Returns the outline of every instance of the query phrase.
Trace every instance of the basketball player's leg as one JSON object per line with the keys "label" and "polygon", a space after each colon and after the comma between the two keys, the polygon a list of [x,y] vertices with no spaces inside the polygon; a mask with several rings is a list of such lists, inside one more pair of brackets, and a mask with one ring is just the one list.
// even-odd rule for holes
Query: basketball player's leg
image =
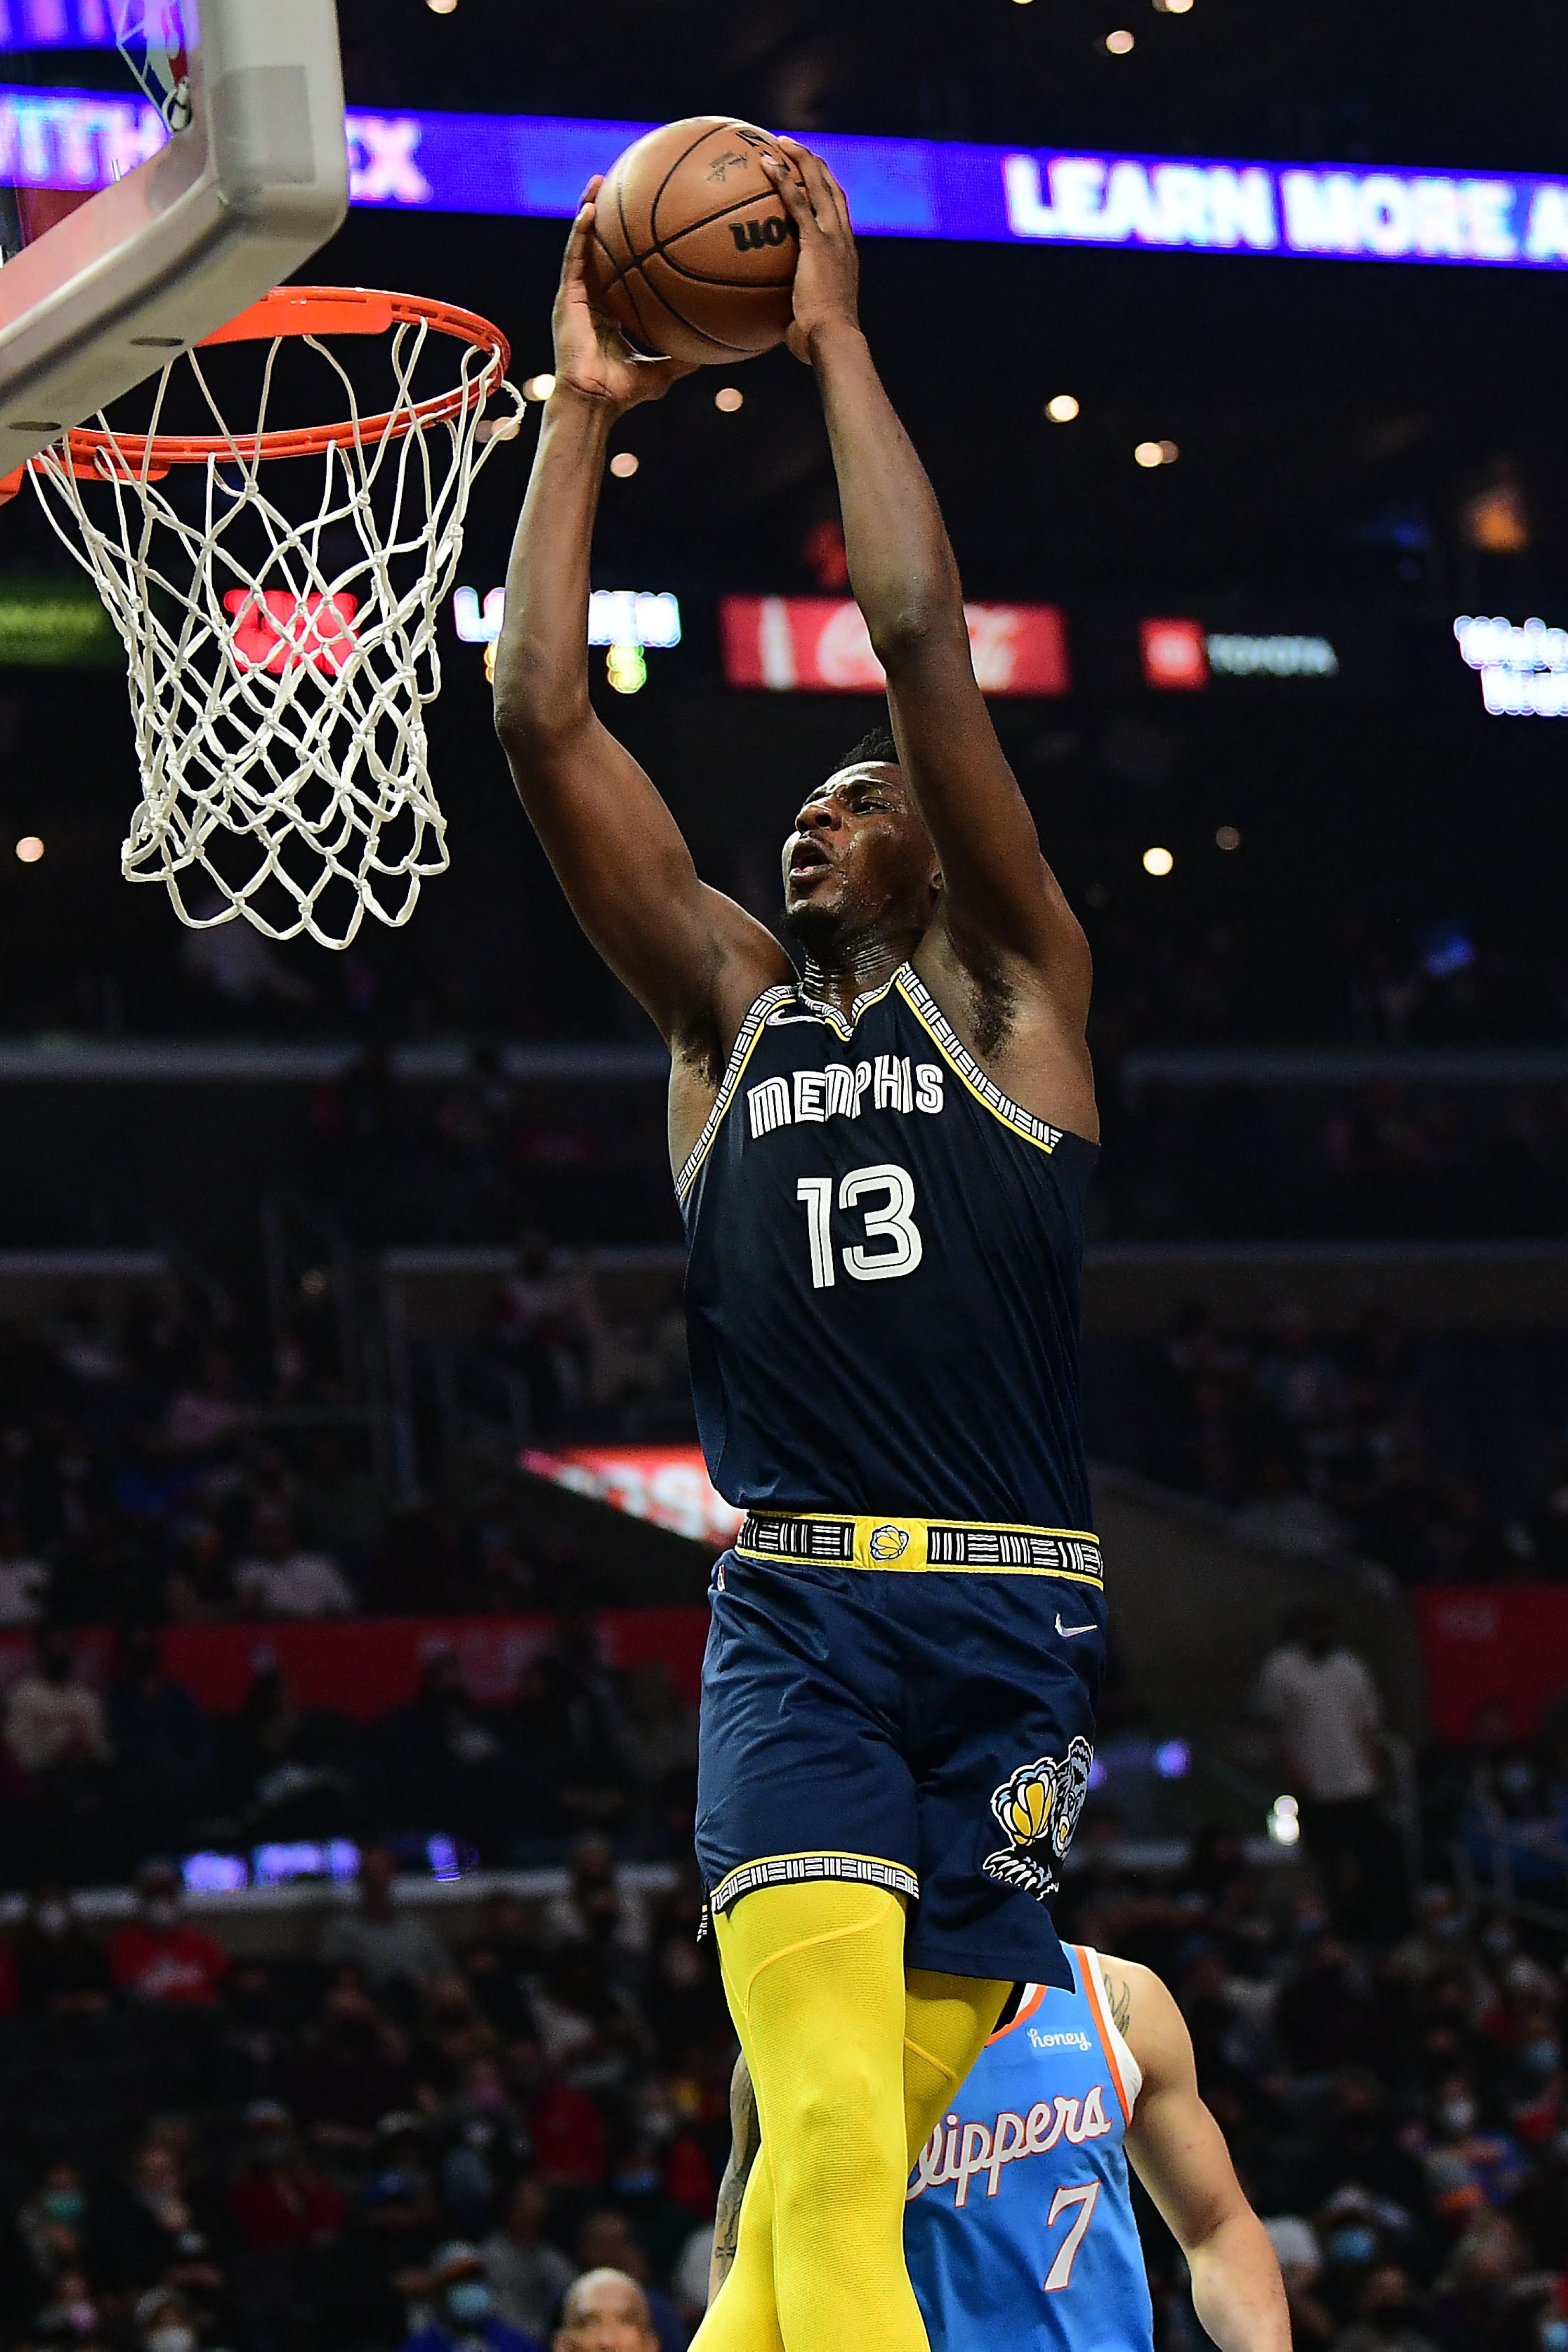
{"label": "basketball player's leg", "polygon": [[[736,2264],[699,2336],[701,2352],[755,2352],[776,2342],[791,2352],[861,2352],[868,2341],[890,2352],[928,2352],[927,2339],[903,2262],[902,2219],[909,2165],[904,2091],[904,1911],[900,1897],[880,1887],[832,1881],[755,1889],[717,1924],[727,1984],[752,2075],[763,2147],[743,2210]],[[770,2221],[776,2336],[767,2333],[761,2233]],[[741,2292],[730,2294],[744,2263]]]}
{"label": "basketball player's leg", "polygon": [[1016,1981],[945,1975],[927,1969],[907,1970],[904,2044],[904,2091],[907,2157],[910,2167],[945,2114],[996,2025]]}
{"label": "basketball player's leg", "polygon": [[[906,1979],[903,2082],[906,2167],[910,2168],[967,2075],[1014,1987],[999,1982],[943,1977],[930,1971],[911,1971]],[[773,2270],[773,2189],[772,2171],[760,2152],[746,2181],[733,2261],[698,2339],[699,2352],[784,2352],[777,2315]],[[750,2073],[752,2063],[751,2031],[726,1975],[726,1985]]]}

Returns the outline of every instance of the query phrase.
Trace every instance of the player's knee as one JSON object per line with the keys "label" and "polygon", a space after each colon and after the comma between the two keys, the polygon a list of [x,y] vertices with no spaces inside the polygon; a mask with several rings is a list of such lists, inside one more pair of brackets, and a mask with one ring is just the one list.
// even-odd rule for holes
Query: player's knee
{"label": "player's knee", "polygon": [[874,2196],[885,2192],[901,2198],[907,2171],[901,2105],[889,2103],[873,2068],[848,2053],[824,2053],[810,2080],[794,2084],[782,2101],[769,2101],[775,2124],[773,2159],[781,2202],[788,2200],[798,2184],[836,2183],[834,2193]]}

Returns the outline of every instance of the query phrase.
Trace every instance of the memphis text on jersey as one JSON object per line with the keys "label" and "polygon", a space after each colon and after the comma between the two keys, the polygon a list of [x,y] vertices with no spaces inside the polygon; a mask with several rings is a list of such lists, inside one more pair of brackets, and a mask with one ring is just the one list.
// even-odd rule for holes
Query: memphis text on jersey
{"label": "memphis text on jersey", "polygon": [[940,1115],[943,1108],[945,1072],[931,1062],[912,1065],[910,1055],[879,1055],[870,1060],[829,1062],[820,1069],[796,1068],[790,1076],[773,1076],[746,1089],[749,1134],[753,1140],[787,1126],[826,1122],[834,1118],[856,1118],[870,1096],[873,1109]]}

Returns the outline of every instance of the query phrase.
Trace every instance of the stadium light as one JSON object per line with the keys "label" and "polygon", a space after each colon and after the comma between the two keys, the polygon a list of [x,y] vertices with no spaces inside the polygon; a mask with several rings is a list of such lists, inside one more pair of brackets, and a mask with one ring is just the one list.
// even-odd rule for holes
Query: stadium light
{"label": "stadium light", "polygon": [[622,451],[616,453],[610,460],[609,470],[613,477],[621,479],[627,479],[635,476],[639,469],[640,461],[634,452]]}
{"label": "stadium light", "polygon": [[1108,54],[1118,57],[1129,54],[1135,47],[1135,36],[1129,30],[1121,27],[1106,36],[1103,46]]}
{"label": "stadium light", "polygon": [[18,860],[26,865],[33,865],[41,861],[45,855],[45,844],[39,836],[28,835],[18,840],[16,845],[16,855]]}
{"label": "stadium light", "polygon": [[1235,825],[1224,824],[1217,829],[1215,837],[1217,847],[1226,852],[1235,851],[1240,846],[1241,837],[1239,830]]}
{"label": "stadium light", "polygon": [[1142,861],[1143,868],[1152,877],[1163,878],[1172,873],[1175,862],[1173,853],[1163,846],[1155,845],[1145,849]]}
{"label": "stadium light", "polygon": [[1069,394],[1060,394],[1048,400],[1046,408],[1047,416],[1054,423],[1064,424],[1076,420],[1080,415],[1080,404],[1077,398]]}
{"label": "stadium light", "polygon": [[720,412],[727,415],[738,412],[743,406],[744,395],[741,390],[732,386],[724,386],[715,394],[714,405]]}

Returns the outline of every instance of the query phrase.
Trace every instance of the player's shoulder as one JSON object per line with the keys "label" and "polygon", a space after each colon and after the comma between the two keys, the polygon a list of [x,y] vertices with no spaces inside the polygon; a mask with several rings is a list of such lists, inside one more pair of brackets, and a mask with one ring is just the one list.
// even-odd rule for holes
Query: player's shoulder
{"label": "player's shoulder", "polygon": [[1162,1978],[1146,1965],[1100,1952],[1096,1957],[1110,2018],[1139,2065],[1146,2084],[1191,2061],[1191,2039],[1173,1995]]}

